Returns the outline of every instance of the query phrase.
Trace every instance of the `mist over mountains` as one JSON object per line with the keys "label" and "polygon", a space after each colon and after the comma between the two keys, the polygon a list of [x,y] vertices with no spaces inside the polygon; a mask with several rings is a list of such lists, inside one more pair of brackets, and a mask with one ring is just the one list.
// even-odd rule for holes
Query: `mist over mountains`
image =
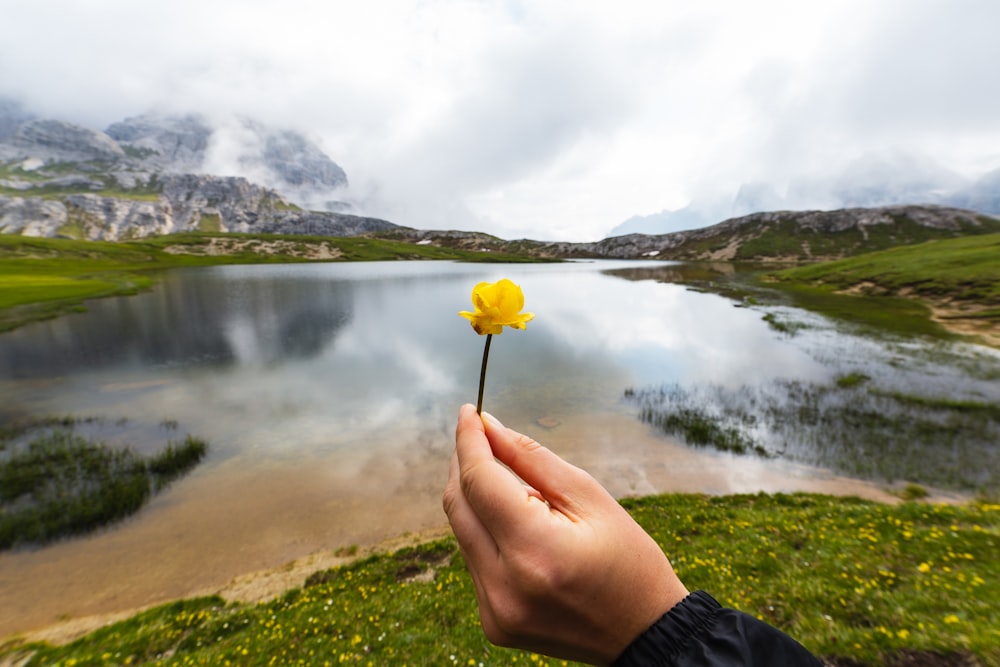
{"label": "mist over mountains", "polygon": [[212,121],[199,114],[169,115],[147,114],[115,122],[102,131],[56,120],[40,118],[23,110],[16,102],[0,99],[0,160],[30,159],[55,162],[83,162],[103,159],[122,162],[120,171],[143,171],[172,174],[199,174],[243,177],[255,184],[275,190],[294,203],[304,208],[319,210],[345,210],[348,206],[336,197],[348,186],[347,174],[318,145],[300,132],[266,126],[249,118],[235,117]]}
{"label": "mist over mountains", "polygon": [[[345,198],[349,180],[345,171],[305,134],[236,116],[212,119],[197,113],[172,115],[146,114],[114,122],[102,131],[28,113],[15,101],[0,99],[0,233],[112,240],[188,231],[314,234],[347,236],[375,232],[412,236],[420,232],[383,220],[363,217]],[[780,190],[767,182],[748,182],[732,196],[704,196],[679,209],[630,218],[612,229],[606,238],[663,234],[704,229],[723,221],[763,212],[857,209],[925,204],[995,215],[1000,214],[1000,169],[971,180],[948,170],[930,159],[898,154],[866,155],[832,178],[798,178]],[[486,235],[471,231],[469,243],[486,246]]]}
{"label": "mist over mountains", "polygon": [[348,236],[397,228],[388,221],[346,213],[352,207],[339,199],[348,184],[346,172],[306,136],[296,131],[266,126],[251,119],[235,117],[213,122],[198,114],[168,116],[148,114],[113,123],[104,132],[59,120],[35,117],[11,101],[0,101],[0,233],[110,241],[189,231],[304,234]]}
{"label": "mist over mountains", "polygon": [[929,204],[970,210],[991,215],[1000,214],[1000,168],[986,173],[975,179],[968,179],[947,169],[930,159],[899,153],[869,154],[856,160],[832,178],[800,178],[789,183],[782,194],[774,185],[762,182],[745,182],[733,196],[707,196],[699,198],[682,208],[646,215],[632,216],[611,230],[608,237],[637,233],[646,234],[659,234],[703,228],[723,220],[769,211],[826,210],[924,204]]}

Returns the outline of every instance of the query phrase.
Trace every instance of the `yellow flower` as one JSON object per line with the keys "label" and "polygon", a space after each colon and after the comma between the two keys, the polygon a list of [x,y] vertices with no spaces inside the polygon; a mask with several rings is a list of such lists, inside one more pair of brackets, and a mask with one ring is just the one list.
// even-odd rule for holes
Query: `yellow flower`
{"label": "yellow flower", "polygon": [[527,322],[534,318],[534,314],[529,312],[524,313],[520,312],[524,305],[524,297],[520,287],[508,279],[502,279],[494,283],[481,282],[472,289],[472,300],[475,312],[461,311],[459,315],[468,319],[474,329],[479,335],[500,334],[504,326],[525,330]]}

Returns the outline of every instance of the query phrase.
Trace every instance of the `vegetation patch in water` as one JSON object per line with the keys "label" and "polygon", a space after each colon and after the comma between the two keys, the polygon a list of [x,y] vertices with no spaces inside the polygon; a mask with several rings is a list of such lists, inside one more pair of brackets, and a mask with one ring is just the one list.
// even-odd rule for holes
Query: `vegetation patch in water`
{"label": "vegetation patch in water", "polygon": [[69,535],[84,533],[126,517],[135,512],[154,494],[191,469],[204,457],[208,447],[204,441],[188,436],[181,442],[170,442],[163,451],[147,459],[129,448],[114,447],[75,434],[71,424],[32,435],[23,445],[7,439],[0,443],[0,550],[24,544],[41,544]]}
{"label": "vegetation patch in water", "polygon": [[992,403],[905,394],[874,388],[867,376],[857,373],[839,377],[830,385],[780,379],[768,385],[732,388],[714,384],[687,388],[677,384],[625,391],[625,398],[639,407],[639,419],[692,445],[707,446],[739,454],[752,452],[827,467],[849,475],[889,482],[912,481],[947,488],[996,492],[1000,487],[1000,408]]}

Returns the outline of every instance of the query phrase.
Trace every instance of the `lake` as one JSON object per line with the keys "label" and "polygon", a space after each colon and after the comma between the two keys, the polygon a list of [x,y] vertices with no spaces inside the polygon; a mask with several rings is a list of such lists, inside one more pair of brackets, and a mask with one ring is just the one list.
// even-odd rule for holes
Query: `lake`
{"label": "lake", "polygon": [[94,419],[78,432],[149,454],[189,433],[209,441],[208,457],[131,518],[93,535],[0,554],[0,636],[65,618],[135,607],[218,588],[240,573],[276,567],[307,555],[440,527],[446,522],[440,504],[459,404],[475,402],[484,343],[456,312],[469,309],[473,285],[507,276],[523,287],[527,310],[537,314],[525,331],[508,330],[493,339],[483,407],[512,427],[530,435],[591,472],[617,496],[670,491],[735,492],[811,490],[885,497],[879,482],[862,481],[808,454],[817,449],[781,450],[758,421],[751,428],[776,455],[766,459],[691,448],[639,421],[640,405],[625,394],[670,386],[685,388],[688,401],[724,404],[726,392],[748,397],[748,387],[823,386],[860,369],[886,392],[911,392],[915,386],[971,401],[1000,403],[1000,355],[986,347],[872,340],[840,330],[818,317],[786,307],[765,310],[806,325],[794,337],[774,330],[759,309],[655,279],[666,262],[597,262],[515,265],[409,262],[230,266],[169,272],[148,294],[89,302],[87,311],[0,334],[0,415],[5,419],[67,415]]}

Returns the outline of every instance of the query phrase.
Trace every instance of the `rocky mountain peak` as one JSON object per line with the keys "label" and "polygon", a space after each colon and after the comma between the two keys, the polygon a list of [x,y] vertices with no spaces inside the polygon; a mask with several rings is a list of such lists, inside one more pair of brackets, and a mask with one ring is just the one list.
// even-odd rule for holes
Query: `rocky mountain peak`
{"label": "rocky mountain peak", "polygon": [[105,132],[122,146],[130,149],[131,154],[149,168],[173,172],[200,171],[213,129],[197,114],[173,116],[158,116],[148,115],[129,118],[110,125]]}
{"label": "rocky mountain peak", "polygon": [[113,124],[103,132],[55,120],[30,117],[17,104],[0,100],[0,233],[92,239],[116,240],[187,231],[307,234],[346,236],[398,228],[387,221],[336,212],[307,210],[313,202],[329,202],[347,182],[346,173],[311,140],[295,130],[277,129],[239,117],[216,125],[198,114],[136,116]]}
{"label": "rocky mountain peak", "polygon": [[0,146],[0,157],[7,159],[33,159],[48,162],[86,162],[98,160],[117,160],[125,158],[125,152],[111,137],[102,132],[57,120],[47,119],[32,119],[19,124],[11,135],[5,138]]}
{"label": "rocky mountain peak", "polygon": [[131,159],[144,169],[174,173],[187,172],[241,176],[278,191],[299,205],[308,206],[315,200],[329,200],[333,191],[347,186],[347,174],[315,143],[298,131],[273,128],[247,118],[234,118],[214,124],[199,114],[175,115],[147,114],[126,119],[108,126],[107,134],[128,150]]}

